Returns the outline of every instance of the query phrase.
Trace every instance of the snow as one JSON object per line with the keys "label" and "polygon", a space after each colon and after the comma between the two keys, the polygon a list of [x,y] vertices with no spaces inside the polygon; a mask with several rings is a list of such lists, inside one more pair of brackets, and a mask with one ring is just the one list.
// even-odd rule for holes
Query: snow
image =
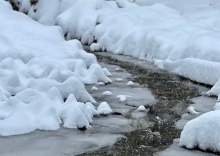
{"label": "snow", "polygon": [[125,102],[127,99],[127,97],[132,97],[128,95],[119,95],[116,97],[120,100],[118,101]]}
{"label": "snow", "polygon": [[121,78],[116,78],[115,81],[123,81],[123,79]]}
{"label": "snow", "polygon": [[98,88],[94,86],[90,89],[92,89],[92,91],[97,91],[98,89]]}
{"label": "snow", "polygon": [[[108,1],[102,0],[84,0],[64,1],[54,0],[53,4],[48,0],[40,0],[35,4],[31,6],[29,0],[13,0],[18,6],[20,11],[26,13],[33,19],[45,25],[58,25],[56,26],[44,26],[32,21],[24,15],[11,11],[11,6],[4,1],[0,1],[0,20],[5,22],[0,23],[0,44],[1,48],[0,98],[0,135],[10,135],[28,133],[36,129],[55,130],[59,128],[62,119],[64,127],[71,128],[84,127],[89,128],[92,121],[92,117],[95,113],[95,107],[83,104],[87,102],[95,103],[95,101],[85,89],[84,84],[95,84],[102,85],[113,82],[107,77],[112,74],[99,66],[94,55],[85,53],[82,49],[82,45],[76,40],[64,41],[63,35],[67,39],[78,39],[84,44],[90,44],[91,51],[107,51],[116,54],[127,55],[151,62],[158,67],[198,82],[214,86],[205,95],[218,95],[218,102],[220,97],[220,57],[219,53],[220,45],[220,15],[220,2],[203,0],[193,1],[187,0],[183,1],[169,0],[135,0],[136,4],[125,0]],[[180,145],[192,148],[198,146],[202,149],[210,149],[214,151],[219,151],[217,131],[219,129],[218,120],[219,103],[215,104],[214,111],[205,114],[187,123],[181,135]],[[116,97],[122,102],[126,101],[129,96],[121,95]],[[192,106],[187,109],[192,115],[199,115]],[[39,102],[42,107],[37,109],[37,113],[31,113]],[[12,124],[16,120],[21,124]],[[64,98],[68,98],[66,102],[62,102]],[[14,127],[9,130],[10,125]],[[212,129],[208,130],[211,124]],[[23,121],[28,118],[27,122]]]}
{"label": "snow", "polygon": [[220,108],[220,102],[217,102],[214,107],[214,110],[219,110]]}
{"label": "snow", "polygon": [[106,91],[101,94],[106,95],[108,95],[106,96],[112,95],[112,92],[108,91]]}
{"label": "snow", "polygon": [[[77,0],[73,1],[63,0],[64,1],[55,0],[51,7],[50,0],[38,0],[40,1],[31,7],[28,0],[25,0],[19,5],[20,11],[27,12],[29,16],[43,24],[50,25],[57,25],[62,28],[62,32],[67,39],[75,38],[80,40],[84,44],[91,44],[90,49],[94,51],[101,50],[119,54],[128,55],[152,62],[160,68],[165,69],[196,81],[212,85],[214,86],[208,93],[208,95],[220,95],[220,79],[219,63],[220,59],[219,50],[220,22],[219,18],[220,4],[204,0],[199,0],[195,2],[188,0],[184,1],[166,0],[138,0],[134,1],[120,0],[113,1],[97,0]],[[13,0],[15,3],[19,0]],[[98,43],[92,43],[96,41]]]}
{"label": "snow", "polygon": [[195,115],[200,113],[196,111],[195,108],[195,107],[190,106],[187,108],[188,112],[189,113]]}
{"label": "snow", "polygon": [[103,72],[104,72],[106,76],[111,76],[112,75],[107,68],[103,68]]}
{"label": "snow", "polygon": [[215,152],[219,152],[220,150],[219,142],[220,138],[219,131],[220,126],[219,122],[220,118],[220,114],[219,110],[214,110],[216,111],[211,111],[202,115],[199,117],[187,122],[182,132],[181,133],[180,141],[179,145],[181,146],[185,146],[185,147],[190,149],[194,148],[198,146],[200,149],[205,150],[209,149]]}
{"label": "snow", "polygon": [[102,86],[106,84],[103,82],[98,82],[97,85],[98,85]]}
{"label": "snow", "polygon": [[105,102],[100,103],[100,104],[97,109],[98,113],[102,115],[107,115],[113,112],[108,103],[104,101]]}
{"label": "snow", "polygon": [[[5,136],[29,133],[36,130],[58,130],[61,124],[67,128],[80,128],[84,127],[89,128],[92,121],[92,116],[97,113],[91,104],[84,104],[87,102],[95,103],[96,102],[93,98],[87,91],[84,84],[92,84],[100,82],[110,83],[111,81],[105,74],[101,67],[97,62],[96,58],[93,54],[89,54],[82,50],[82,46],[79,41],[75,40],[65,41],[60,27],[54,26],[44,26],[34,21],[27,16],[21,13],[13,11],[9,5],[5,1],[0,1],[0,21],[5,21],[0,24],[1,33],[0,31],[0,71],[0,132],[0,136]],[[23,1],[23,3],[28,1]]]}
{"label": "snow", "polygon": [[142,105],[138,107],[137,110],[140,111],[145,111],[147,109]]}
{"label": "snow", "polygon": [[[217,7],[214,11],[205,1],[199,0],[202,2],[201,6],[207,5],[208,9],[207,9],[199,15],[193,12],[193,17],[190,18],[190,14],[182,14],[181,9],[170,6],[162,5],[163,1],[158,1],[161,3],[150,2],[153,4],[146,6],[140,6],[129,8],[123,8],[119,11],[104,18],[100,24],[95,27],[94,33],[97,43],[93,43],[90,47],[90,49],[96,51],[104,49],[115,54],[119,54],[128,55],[152,62],[159,67],[196,81],[212,85],[215,85],[209,93],[211,95],[216,95],[220,94],[220,83],[217,83],[220,77],[219,63],[220,59],[219,50],[219,21],[219,13],[220,9]],[[184,6],[186,8],[190,6],[190,3],[185,3]],[[172,3],[179,4],[174,2],[173,0]]]}
{"label": "snow", "polygon": [[130,81],[126,84],[129,86],[133,86],[134,84],[134,82]]}

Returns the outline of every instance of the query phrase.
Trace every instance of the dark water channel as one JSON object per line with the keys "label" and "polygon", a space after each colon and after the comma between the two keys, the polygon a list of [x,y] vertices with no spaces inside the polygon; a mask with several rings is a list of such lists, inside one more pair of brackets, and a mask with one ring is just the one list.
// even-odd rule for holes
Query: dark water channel
{"label": "dark water channel", "polygon": [[176,75],[169,73],[165,71],[159,70],[146,69],[128,62],[123,62],[108,56],[97,55],[98,61],[110,64],[117,65],[126,70],[132,74],[132,81],[137,82],[146,87],[150,89],[157,100],[152,110],[145,119],[151,124],[150,128],[146,129],[141,128],[129,133],[124,134],[126,138],[119,139],[114,145],[110,147],[106,147],[99,150],[88,153],[82,154],[82,156],[104,156],[108,155],[117,156],[152,156],[156,152],[163,150],[172,144],[174,138],[178,138],[180,135],[180,130],[175,129],[175,123],[182,115],[186,110],[187,106],[192,103],[191,98],[198,96],[198,90],[192,86],[186,85],[187,80]]}

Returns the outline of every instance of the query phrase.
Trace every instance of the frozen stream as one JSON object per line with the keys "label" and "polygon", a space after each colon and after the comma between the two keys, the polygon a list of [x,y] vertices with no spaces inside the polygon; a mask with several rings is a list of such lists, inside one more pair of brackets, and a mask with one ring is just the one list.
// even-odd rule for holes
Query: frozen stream
{"label": "frozen stream", "polygon": [[[196,85],[185,79],[158,69],[153,66],[149,63],[125,56],[118,56],[107,53],[96,53],[101,65],[109,70],[112,74],[111,78],[114,83],[103,85],[95,85],[99,89],[95,91],[91,89],[94,85],[87,85],[87,89],[97,101],[97,106],[100,102],[107,101],[114,112],[108,116],[99,116],[95,117],[91,128],[85,131],[74,130],[62,128],[57,131],[36,131],[32,133],[24,135],[7,137],[0,137],[0,156],[7,156],[61,156],[84,155],[113,155],[122,156],[126,155],[130,156],[137,155],[175,155],[186,152],[185,155],[213,155],[208,153],[190,151],[177,147],[178,139],[175,140],[172,146],[168,148],[173,142],[173,138],[178,138],[183,125],[189,120],[195,117],[188,114],[183,115],[186,111],[187,107],[194,102],[196,106],[201,112],[205,112],[211,109],[213,105],[207,105],[207,103],[214,103],[214,99],[203,97],[199,97],[199,92],[206,91],[208,88]],[[150,111],[148,109],[142,112],[137,111],[138,106],[143,105],[147,106],[154,104]],[[117,95],[126,95],[126,101],[119,101]],[[102,95],[106,91],[110,91],[113,95]],[[130,81],[135,82],[133,86],[126,85]],[[175,122],[183,116],[182,120]],[[199,105],[203,100],[203,106]],[[159,150],[164,152],[157,153]],[[196,97],[196,99],[191,99]]]}

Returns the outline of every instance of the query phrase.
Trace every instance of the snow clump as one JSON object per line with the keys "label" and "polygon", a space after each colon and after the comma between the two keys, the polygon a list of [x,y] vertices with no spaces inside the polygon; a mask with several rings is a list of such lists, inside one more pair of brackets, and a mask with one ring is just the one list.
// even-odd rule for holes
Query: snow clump
{"label": "snow clump", "polygon": [[130,81],[126,84],[129,86],[133,86],[134,84],[134,82]]}
{"label": "snow clump", "polygon": [[100,103],[100,104],[97,109],[98,113],[102,115],[107,115],[113,112],[108,103],[104,101],[105,102]]}
{"label": "snow clump", "polygon": [[108,91],[106,91],[101,94],[106,95],[108,95],[106,96],[112,95],[112,92]]}
{"label": "snow clump", "polygon": [[142,105],[138,107],[137,110],[140,111],[145,111],[147,109]]}

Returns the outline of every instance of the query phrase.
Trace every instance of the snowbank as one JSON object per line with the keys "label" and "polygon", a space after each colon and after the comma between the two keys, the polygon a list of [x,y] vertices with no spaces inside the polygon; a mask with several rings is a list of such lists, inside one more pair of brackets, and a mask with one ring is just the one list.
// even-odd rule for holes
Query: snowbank
{"label": "snowbank", "polygon": [[82,102],[88,102],[95,103],[95,101],[89,93],[85,90],[84,84],[89,84],[101,82],[108,83],[112,81],[105,75],[102,68],[97,63],[95,56],[82,50],[82,45],[77,40],[65,41],[63,37],[62,31],[59,27],[51,26],[44,26],[34,21],[27,16],[18,12],[12,11],[10,6],[5,1],[0,1],[0,30],[0,81],[0,136],[4,136],[28,133],[37,129],[42,130],[57,130],[62,122],[65,128],[89,128],[95,111],[91,104],[85,104]]}
{"label": "snowbank", "polygon": [[184,129],[181,134],[179,146],[184,146],[187,148],[192,149],[196,147],[198,147],[203,150],[211,150],[215,152],[220,152],[220,142],[219,144],[220,137],[219,133],[220,123],[219,124],[220,116],[220,111],[219,110],[213,111],[204,114],[197,118],[188,122],[187,123],[184,128]]}
{"label": "snowbank", "polygon": [[[141,59],[154,62],[158,67],[172,71],[178,74],[189,78],[196,81],[208,84],[215,85],[214,87],[219,88],[219,84],[217,82],[220,77],[220,72],[219,68],[220,64],[220,55],[219,50],[220,34],[217,28],[220,26],[219,15],[214,17],[204,17],[204,19],[189,19],[181,15],[178,11],[161,4],[155,4],[151,6],[144,6],[122,9],[116,13],[110,15],[106,18],[95,28],[94,35],[97,42],[92,44],[90,48],[92,51],[105,50],[117,54],[129,55]],[[218,95],[220,93],[218,89],[213,90],[215,91],[210,91],[210,94]]]}
{"label": "snowbank", "polygon": [[[202,83],[214,85],[213,89],[208,92],[209,95],[216,95],[220,94],[220,84],[216,82],[220,79],[220,74],[218,69],[219,65],[220,57],[219,51],[220,47],[219,43],[220,39],[220,13],[220,3],[213,4],[204,0],[200,0],[196,3],[189,0],[176,2],[175,0],[139,0],[133,1],[139,4],[147,6],[139,6],[132,1],[124,0],[107,1],[103,0],[76,0],[72,1],[66,0],[61,1],[55,0],[53,4],[48,0],[39,0],[36,4],[30,5],[28,0],[26,0],[18,5],[21,11],[28,10],[28,15],[41,23],[48,25],[59,25],[67,39],[75,38],[80,40],[84,44],[89,44],[93,43],[90,48],[94,51],[99,50],[105,50],[117,54],[123,54],[154,62],[158,67],[174,72],[180,75]],[[15,3],[19,0],[13,0]]]}

